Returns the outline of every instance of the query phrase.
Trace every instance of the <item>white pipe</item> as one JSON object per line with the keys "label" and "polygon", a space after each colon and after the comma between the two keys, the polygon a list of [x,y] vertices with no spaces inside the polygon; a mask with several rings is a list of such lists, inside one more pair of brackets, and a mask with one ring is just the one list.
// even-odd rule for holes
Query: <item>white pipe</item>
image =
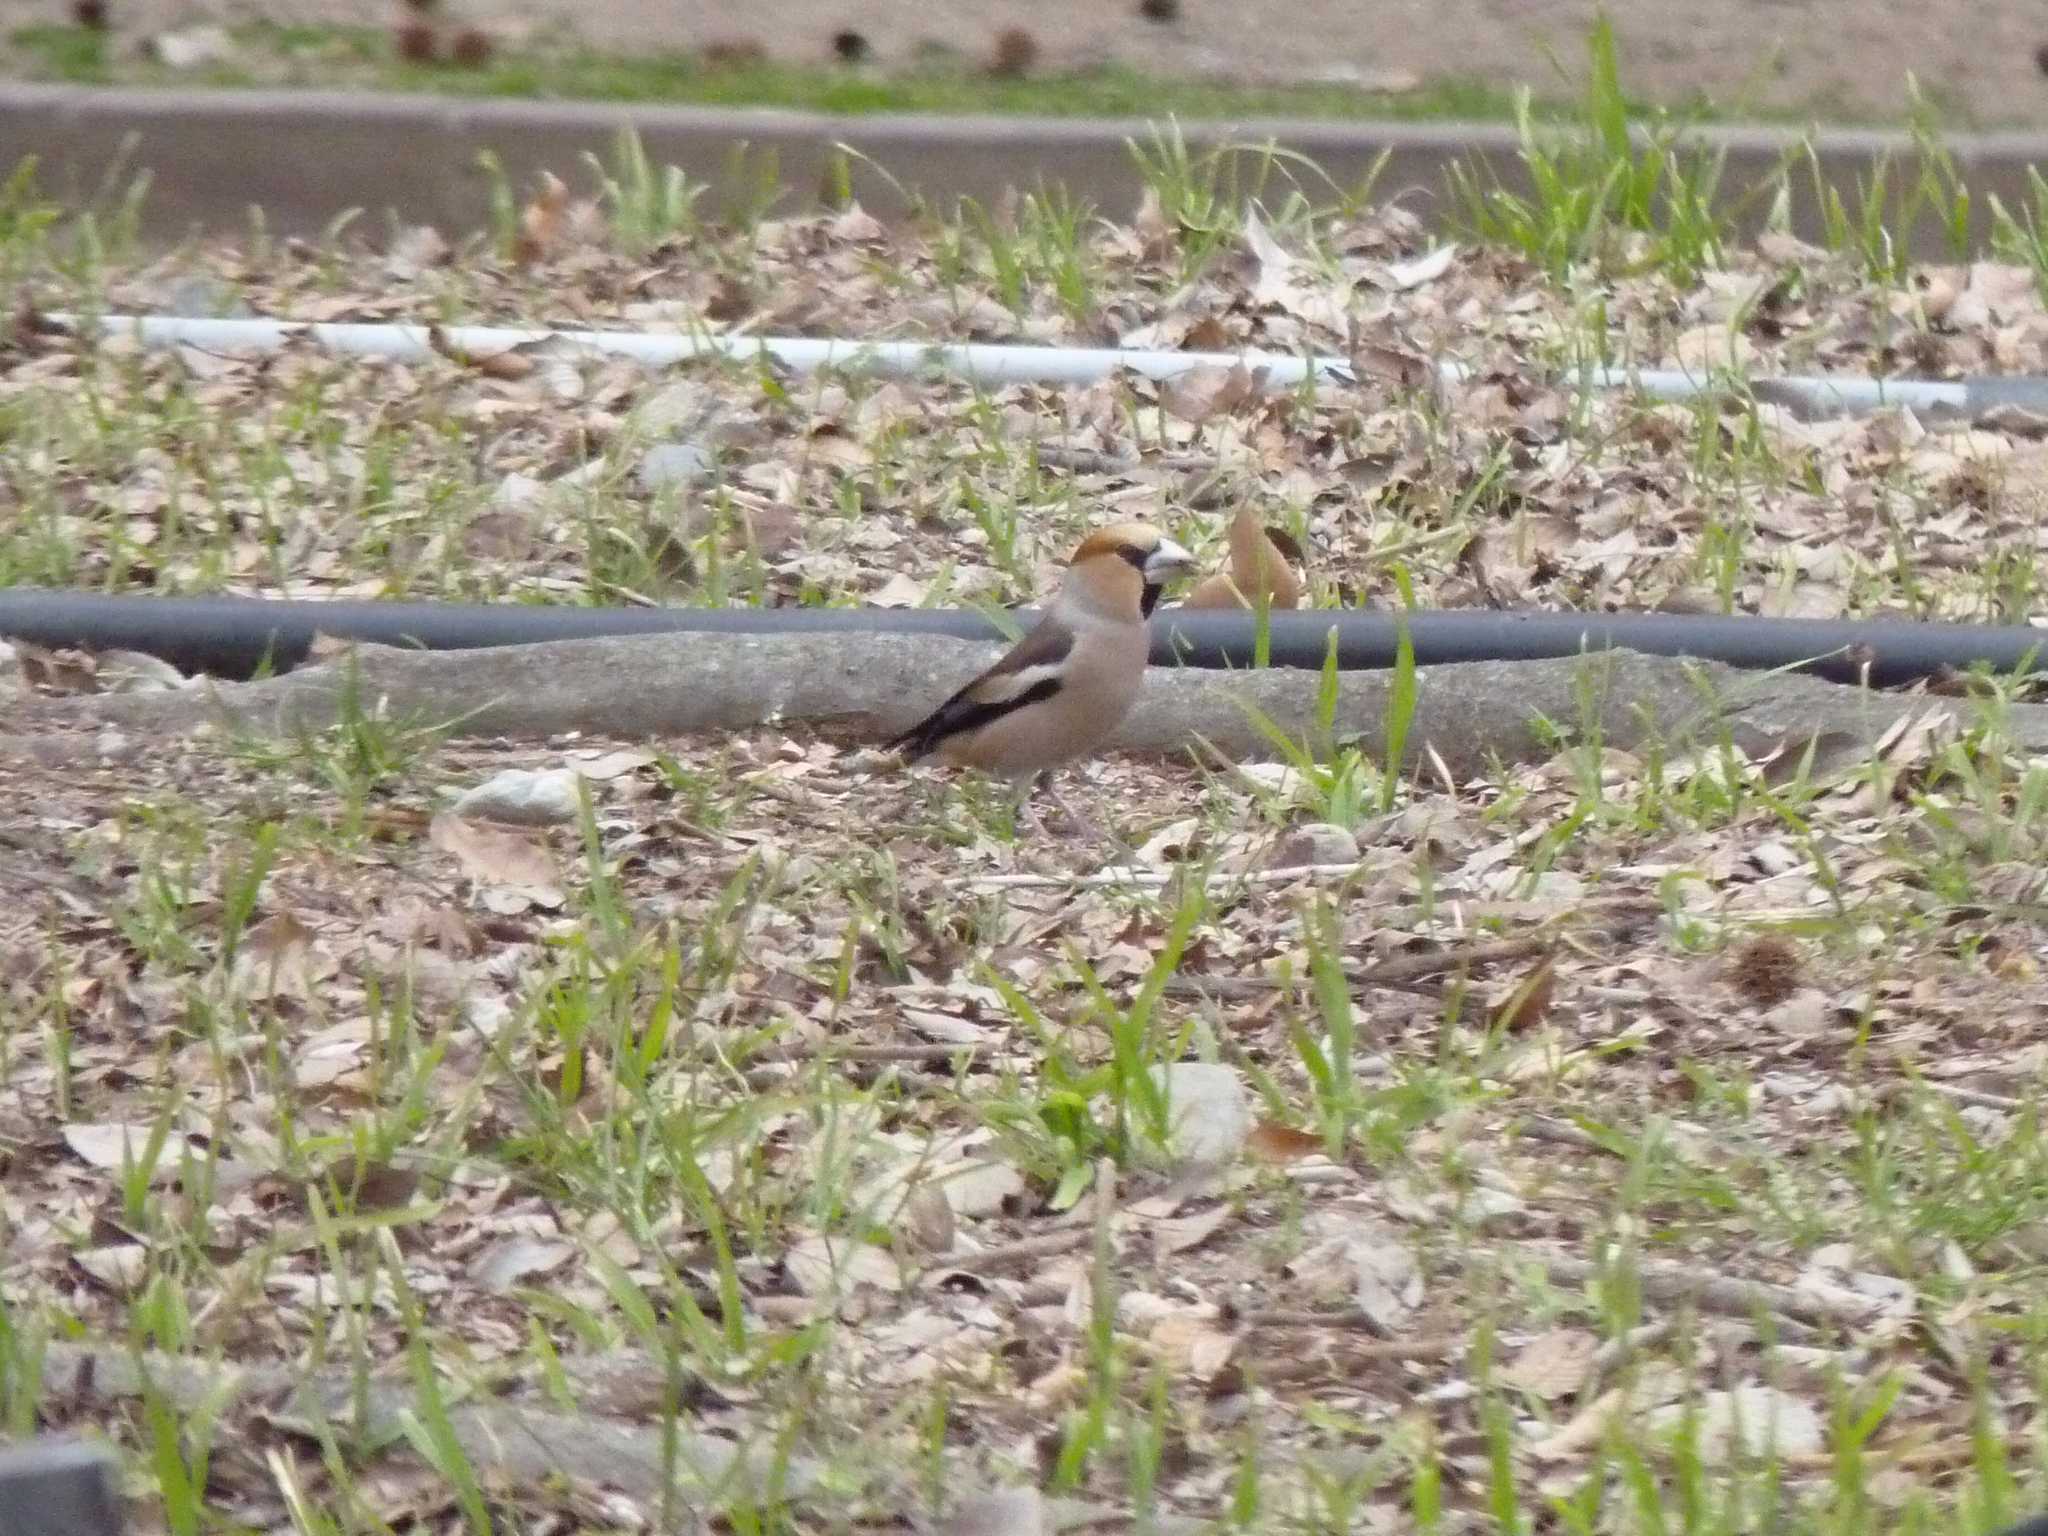
{"label": "white pipe", "polygon": [[[440,331],[444,348],[481,357],[552,339],[657,367],[707,355],[747,359],[765,353],[798,372],[836,365],[895,375],[938,369],[989,384],[1025,383],[1088,384],[1123,369],[1161,380],[1202,366],[1264,368],[1269,386],[1292,387],[1312,375],[1347,383],[1355,380],[1347,359],[1266,352],[1190,352],[649,332],[552,330],[454,325]],[[96,325],[150,347],[185,345],[217,351],[275,351],[300,334],[333,351],[416,362],[437,354],[427,327],[144,315],[91,317],[59,312],[45,318],[60,328],[82,334]],[[1957,382],[1848,376],[1784,376],[1749,380],[1758,397],[1794,397],[1810,412],[1852,413],[1899,406],[1967,411],[1987,386],[1996,386],[2002,401],[2016,398],[2048,410],[2048,380],[2010,379]],[[1632,389],[1656,399],[1685,400],[1722,386],[1722,375],[1604,367],[1583,369],[1569,381],[1586,390]],[[1465,367],[1446,361],[1438,369],[1446,383],[1465,379]]]}

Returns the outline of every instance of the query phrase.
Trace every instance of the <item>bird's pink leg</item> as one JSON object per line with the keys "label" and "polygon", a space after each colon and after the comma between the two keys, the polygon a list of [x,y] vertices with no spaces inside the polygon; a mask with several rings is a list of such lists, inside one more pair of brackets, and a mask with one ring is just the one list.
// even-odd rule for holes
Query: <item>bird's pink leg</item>
{"label": "bird's pink leg", "polygon": [[1033,800],[1033,792],[1043,776],[1035,773],[1011,781],[1012,795],[1012,818],[1013,830],[1019,832],[1027,830],[1042,838],[1049,838],[1050,834]]}
{"label": "bird's pink leg", "polygon": [[1041,776],[1045,794],[1050,798],[1061,817],[1076,831],[1089,840],[1102,845],[1115,842],[1098,820],[1078,810],[1061,795],[1054,784],[1054,773],[1048,772]]}

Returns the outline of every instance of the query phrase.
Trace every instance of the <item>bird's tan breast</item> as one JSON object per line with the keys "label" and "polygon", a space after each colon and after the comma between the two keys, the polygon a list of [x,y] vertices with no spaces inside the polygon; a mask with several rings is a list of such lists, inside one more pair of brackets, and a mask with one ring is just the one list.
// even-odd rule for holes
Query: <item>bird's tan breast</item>
{"label": "bird's tan breast", "polygon": [[1080,635],[1065,683],[1053,698],[1009,714],[946,744],[938,755],[951,762],[1011,778],[1034,773],[1101,750],[1137,700],[1150,641],[1144,625],[1093,626]]}

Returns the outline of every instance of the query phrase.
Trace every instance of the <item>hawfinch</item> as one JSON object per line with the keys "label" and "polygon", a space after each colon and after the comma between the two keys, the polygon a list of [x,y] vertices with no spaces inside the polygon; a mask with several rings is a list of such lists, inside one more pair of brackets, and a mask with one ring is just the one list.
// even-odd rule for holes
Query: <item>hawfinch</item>
{"label": "hawfinch", "polygon": [[1039,776],[1103,747],[1128,712],[1139,693],[1150,645],[1146,624],[1166,581],[1193,568],[1194,559],[1183,547],[1143,523],[1121,523],[1098,530],[1081,543],[1071,558],[1059,591],[1037,624],[1011,651],[889,745],[909,762],[932,756],[956,766],[972,767],[1009,781],[1022,805]]}
{"label": "hawfinch", "polygon": [[1189,594],[1181,606],[1193,609],[1255,609],[1262,604],[1269,609],[1291,609],[1299,606],[1303,585],[1289,563],[1301,561],[1301,549],[1285,530],[1262,528],[1248,506],[1239,510],[1228,531],[1229,571],[1204,578]]}

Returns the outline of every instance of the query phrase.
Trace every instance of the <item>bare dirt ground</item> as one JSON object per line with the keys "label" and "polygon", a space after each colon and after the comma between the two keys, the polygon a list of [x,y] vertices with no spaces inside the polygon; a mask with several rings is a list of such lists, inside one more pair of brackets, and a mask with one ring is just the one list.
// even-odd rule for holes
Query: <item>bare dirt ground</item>
{"label": "bare dirt ground", "polygon": [[[1296,78],[1353,72],[1364,78],[1466,76],[1498,84],[1555,82],[1552,55],[1576,67],[1597,6],[1582,0],[1190,0],[1178,22],[1161,25],[1140,18],[1135,1],[1047,0],[627,0],[443,0],[450,13],[516,36],[577,38],[604,49],[688,48],[723,40],[754,39],[785,61],[829,60],[834,33],[855,28],[869,40],[878,67],[906,67],[936,49],[971,58],[986,56],[1001,29],[1022,26],[1036,35],[1044,68],[1113,61],[1169,75],[1218,73]],[[1656,99],[1685,99],[1700,91],[1739,108],[1862,116],[1898,114],[1907,105],[1909,71],[1937,99],[1952,122],[2048,122],[2048,86],[2034,54],[2048,39],[2048,14],[2024,0],[1981,0],[1961,9],[1891,0],[1634,0],[1610,10],[1621,37],[1624,78],[1633,89]],[[145,33],[195,21],[255,19],[381,25],[393,15],[395,0],[116,0],[116,24]],[[64,12],[61,0],[7,0],[0,13]]]}

